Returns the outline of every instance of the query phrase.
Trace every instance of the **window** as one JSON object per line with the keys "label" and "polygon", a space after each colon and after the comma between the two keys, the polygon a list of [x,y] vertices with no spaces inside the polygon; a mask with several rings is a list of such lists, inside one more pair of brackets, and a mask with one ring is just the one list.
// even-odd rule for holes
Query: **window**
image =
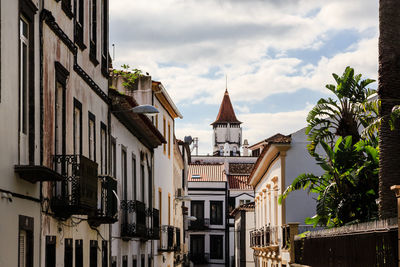
{"label": "window", "polygon": [[18,107],[19,117],[19,164],[34,164],[35,136],[35,96],[34,92],[35,86],[35,67],[34,27],[35,15],[38,8],[29,0],[20,0],[19,3],[20,8],[19,21],[19,93],[19,103]]}
{"label": "window", "polygon": [[110,158],[111,156],[110,163],[111,164],[110,169],[111,174],[115,179],[116,177],[116,139],[113,137],[111,137],[111,149]]}
{"label": "window", "polygon": [[197,218],[197,220],[203,220],[204,218],[204,201],[191,201],[191,216],[193,216]]}
{"label": "window", "polygon": [[144,164],[141,164],[140,180],[141,188],[141,201],[144,202],[145,200],[145,169]]}
{"label": "window", "polygon": [[168,156],[170,159],[171,151],[171,129],[169,121],[168,123]]}
{"label": "window", "polygon": [[221,235],[210,235],[210,259],[223,259],[223,236]]}
{"label": "window", "polygon": [[111,266],[113,267],[117,267],[117,260],[116,256],[112,256],[111,261]]}
{"label": "window", "polygon": [[108,241],[103,240],[102,243],[102,267],[107,267],[108,265]]}
{"label": "window", "polygon": [[21,15],[20,20],[20,130],[23,134],[27,134],[28,108],[28,75],[29,71],[28,64],[29,37],[29,24],[27,20]]}
{"label": "window", "polygon": [[56,236],[46,236],[45,258],[45,267],[56,267]]}
{"label": "window", "polygon": [[96,138],[95,119],[95,115],[90,112],[89,113],[89,119],[88,128],[89,152],[89,159],[96,161]]}
{"label": "window", "polygon": [[66,238],[64,241],[64,267],[72,267],[73,265],[73,240],[69,238]]}
{"label": "window", "polygon": [[100,153],[101,153],[100,157],[101,174],[107,174],[107,129],[106,125],[102,122],[101,121],[100,138]]}
{"label": "window", "polygon": [[244,204],[244,200],[243,199],[238,202],[240,202],[240,206]]}
{"label": "window", "polygon": [[222,213],[223,202],[221,201],[210,201],[210,224],[218,225],[222,225],[223,223],[223,211]]}
{"label": "window", "polygon": [[73,151],[75,155],[81,155],[82,153],[82,105],[78,100],[74,98],[74,102],[73,121]]}
{"label": "window", "polygon": [[83,267],[83,240],[75,240],[75,267]]}
{"label": "window", "polygon": [[124,146],[121,151],[121,173],[122,183],[123,199],[126,200],[128,199],[127,192],[128,191],[127,184],[127,156],[126,149]]}
{"label": "window", "polygon": [[132,267],[137,267],[137,260],[136,255],[133,255],[132,258]]}
{"label": "window", "polygon": [[56,79],[55,102],[55,155],[65,154],[66,146],[66,116],[65,112],[66,108],[66,80],[69,74],[69,72],[58,62],[55,63],[56,75]]}
{"label": "window", "polygon": [[145,255],[143,254],[141,254],[141,267],[145,267]]}
{"label": "window", "polygon": [[136,170],[137,172],[136,163],[136,157],[133,153],[132,156],[132,200],[137,200],[137,177]]}
{"label": "window", "polygon": [[89,57],[92,62],[96,65],[98,64],[97,57],[97,0],[91,0],[90,9],[90,46]]}
{"label": "window", "polygon": [[96,240],[90,240],[90,267],[97,267],[97,253],[98,241]]}
{"label": "window", "polygon": [[75,42],[79,47],[82,51],[83,50],[87,47],[84,44],[84,0],[76,0],[75,3],[76,3],[75,10]]}
{"label": "window", "polygon": [[125,254],[122,258],[122,267],[128,267],[128,256],[126,255]]}
{"label": "window", "polygon": [[[163,121],[163,135],[165,139],[166,137],[166,120],[164,116]],[[164,142],[163,147],[163,151],[165,155],[166,153],[166,145]]]}
{"label": "window", "polygon": [[102,0],[102,50],[102,71],[103,75],[108,76],[108,0]]}
{"label": "window", "polygon": [[18,266],[21,267],[33,267],[33,224],[34,220],[33,218],[20,215],[19,218],[19,225],[18,248],[18,256],[19,254],[18,261]]}
{"label": "window", "polygon": [[205,251],[204,247],[204,235],[190,235],[190,251],[192,255],[192,260],[200,262],[204,259],[204,255]]}

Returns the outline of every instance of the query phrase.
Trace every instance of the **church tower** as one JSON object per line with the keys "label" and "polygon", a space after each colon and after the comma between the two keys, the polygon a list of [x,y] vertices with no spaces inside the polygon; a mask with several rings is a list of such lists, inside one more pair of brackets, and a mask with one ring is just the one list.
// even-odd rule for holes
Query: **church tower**
{"label": "church tower", "polygon": [[229,95],[228,90],[226,89],[216,120],[211,124],[213,127],[213,156],[240,156],[240,149],[241,145],[242,133],[241,122],[236,117]]}

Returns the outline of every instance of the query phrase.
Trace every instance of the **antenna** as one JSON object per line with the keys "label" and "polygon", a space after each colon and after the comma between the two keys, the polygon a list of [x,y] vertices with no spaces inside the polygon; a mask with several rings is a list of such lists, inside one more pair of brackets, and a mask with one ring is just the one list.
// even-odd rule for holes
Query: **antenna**
{"label": "antenna", "polygon": [[227,88],[227,73],[226,75],[226,90]]}

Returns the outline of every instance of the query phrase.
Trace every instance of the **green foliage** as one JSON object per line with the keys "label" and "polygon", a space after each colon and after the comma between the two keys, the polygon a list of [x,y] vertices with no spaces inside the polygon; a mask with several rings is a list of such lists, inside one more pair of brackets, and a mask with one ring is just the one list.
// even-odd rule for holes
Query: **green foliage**
{"label": "green foliage", "polygon": [[[306,129],[310,143],[307,147],[310,155],[314,157],[317,163],[322,169],[324,173],[318,176],[310,173],[306,173],[299,175],[280,197],[280,202],[292,192],[298,190],[305,190],[316,195],[316,215],[304,221],[308,224],[319,225],[331,227],[341,226],[347,224],[371,220],[377,217],[378,180],[379,156],[376,121],[379,119],[378,115],[379,105],[378,101],[371,101],[370,96],[376,92],[366,87],[374,81],[370,79],[361,80],[361,74],[355,75],[353,68],[347,67],[341,77],[333,73],[337,86],[330,84],[326,86],[337,98],[323,98],[318,101],[316,106],[309,112],[307,119],[308,125]],[[323,153],[316,152],[319,146]],[[365,128],[364,135],[359,134]]]}
{"label": "green foliage", "polygon": [[311,218],[307,218],[305,222],[308,224],[328,226],[339,226],[355,222],[361,222],[371,220],[377,216],[377,207],[376,200],[378,196],[378,179],[379,157],[378,149],[374,146],[370,140],[361,140],[353,144],[352,137],[348,136],[344,138],[339,137],[332,148],[322,140],[321,145],[326,156],[324,157],[314,151],[314,156],[317,162],[321,167],[325,171],[323,175],[317,176],[313,174],[303,174],[299,175],[280,197],[280,201],[293,191],[298,190],[307,190],[308,192],[317,194],[317,202],[316,215]]}
{"label": "green foliage", "polygon": [[133,90],[135,82],[141,75],[142,71],[138,69],[130,69],[130,66],[126,64],[124,64],[121,66],[122,70],[114,70],[114,73],[123,77],[124,81],[122,84],[125,87]]}
{"label": "green foliage", "polygon": [[325,87],[335,95],[337,99],[329,98],[321,98],[307,116],[307,121],[308,125],[306,129],[306,134],[308,134],[311,142],[308,147],[311,154],[314,152],[318,144],[323,140],[331,145],[337,136],[352,136],[354,141],[358,141],[361,137],[360,133],[362,128],[368,127],[372,121],[376,119],[378,112],[378,107],[371,103],[368,99],[371,95],[376,93],[376,90],[368,89],[367,86],[375,81],[370,79],[361,80],[362,74],[355,75],[352,67],[347,67],[341,77],[336,74],[332,74],[337,84],[338,85],[329,84]]}

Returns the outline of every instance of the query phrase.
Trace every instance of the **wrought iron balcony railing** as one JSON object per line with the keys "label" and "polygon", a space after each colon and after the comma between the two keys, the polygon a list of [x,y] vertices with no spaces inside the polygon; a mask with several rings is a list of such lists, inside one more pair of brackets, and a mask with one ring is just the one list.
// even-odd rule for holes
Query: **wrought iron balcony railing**
{"label": "wrought iron balcony railing", "polygon": [[50,202],[52,211],[59,217],[68,217],[73,214],[94,215],[97,208],[98,190],[98,180],[97,173],[98,167],[97,163],[81,155],[54,155],[54,170],[62,176],[62,181],[53,183],[53,195]]}
{"label": "wrought iron balcony railing", "polygon": [[98,205],[96,212],[94,216],[89,216],[89,223],[92,225],[97,226],[101,224],[110,224],[114,223],[119,219],[117,214],[118,210],[118,203],[116,195],[117,195],[117,181],[113,177],[109,176],[98,176],[101,183],[101,190]]}
{"label": "wrought iron balcony railing", "polygon": [[173,226],[167,225],[163,225],[161,228],[161,244],[159,250],[159,251],[163,251],[170,252],[174,251],[174,235],[175,229]]}
{"label": "wrought iron balcony railing", "polygon": [[122,200],[121,203],[122,216],[121,223],[121,237],[124,239],[130,239],[136,237],[143,239],[148,239],[148,236],[146,224],[146,208],[144,203],[136,200]]}
{"label": "wrought iron balcony railing", "polygon": [[193,221],[189,221],[189,224],[188,229],[191,230],[204,230],[209,228],[210,223],[210,219],[202,218],[197,218],[197,220]]}

